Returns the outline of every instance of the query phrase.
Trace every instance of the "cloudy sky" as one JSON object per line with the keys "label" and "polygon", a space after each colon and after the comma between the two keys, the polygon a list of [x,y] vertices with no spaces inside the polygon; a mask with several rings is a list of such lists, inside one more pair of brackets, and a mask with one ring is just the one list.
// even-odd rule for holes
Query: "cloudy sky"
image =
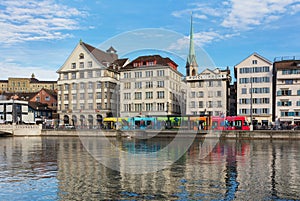
{"label": "cloudy sky", "polygon": [[[128,56],[128,52],[138,52],[138,49],[154,49],[163,50],[184,59],[186,58],[191,15],[193,13],[194,35],[198,60],[201,65],[209,65],[204,62],[203,51],[213,61],[214,65],[221,68],[232,67],[254,52],[272,61],[275,57],[288,56],[300,56],[300,35],[299,31],[300,23],[300,0],[232,0],[222,1],[212,0],[208,1],[192,0],[183,1],[179,0],[153,0],[149,1],[133,0],[113,0],[109,1],[99,0],[90,1],[78,0],[1,0],[0,5],[0,79],[6,79],[10,77],[28,77],[35,72],[37,79],[52,80],[57,80],[56,70],[61,67],[80,39],[87,43],[105,50],[111,45],[117,46],[119,56]],[[148,38],[142,38],[147,32]],[[131,40],[124,40],[124,37],[130,38]],[[179,68],[184,71],[183,65]]]}

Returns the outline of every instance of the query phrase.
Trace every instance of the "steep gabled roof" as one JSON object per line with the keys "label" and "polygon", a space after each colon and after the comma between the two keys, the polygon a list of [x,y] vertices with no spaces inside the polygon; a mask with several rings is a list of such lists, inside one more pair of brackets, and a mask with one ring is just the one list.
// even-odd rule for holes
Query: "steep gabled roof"
{"label": "steep gabled roof", "polygon": [[94,58],[98,60],[98,62],[103,63],[101,64],[106,65],[106,64],[102,62],[110,62],[110,63],[116,60],[117,59],[116,54],[112,54],[105,52],[90,45],[86,43],[82,42],[82,44],[94,57]]}
{"label": "steep gabled roof", "polygon": [[[169,58],[168,57],[164,58],[159,55],[148,55],[144,56],[139,56],[139,57],[135,59],[123,68],[124,69],[132,69],[137,67],[134,67],[134,63],[147,62],[152,61],[156,61],[156,64],[152,66],[159,66],[157,65],[165,66],[169,66],[169,63],[171,63],[175,66],[177,67],[178,66],[174,61]],[[141,67],[140,65],[139,67]]]}
{"label": "steep gabled roof", "polygon": [[234,68],[238,65],[242,63],[242,62],[246,60],[252,56],[255,56],[259,58],[267,63],[270,63],[268,64],[272,65],[272,62],[271,61],[267,59],[255,52],[253,53],[244,59],[240,62],[234,66]]}

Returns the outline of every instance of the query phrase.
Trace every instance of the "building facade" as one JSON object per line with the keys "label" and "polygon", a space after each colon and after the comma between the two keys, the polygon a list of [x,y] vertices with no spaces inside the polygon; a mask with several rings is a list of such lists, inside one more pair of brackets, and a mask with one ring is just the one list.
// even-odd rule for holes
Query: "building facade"
{"label": "building facade", "polygon": [[275,113],[272,118],[283,126],[288,126],[296,124],[300,126],[300,58],[291,57],[289,58],[276,58],[273,67],[274,65],[274,109]]}
{"label": "building facade", "polygon": [[62,66],[57,72],[59,74],[58,85],[58,113],[60,117],[60,121],[64,124],[71,124],[77,126],[89,127],[99,125],[104,117],[111,116],[116,116],[117,106],[116,98],[118,93],[117,84],[118,86],[119,75],[118,70],[110,67],[114,61],[118,59],[116,52],[112,47],[105,52],[85,43],[80,40],[80,41]]}
{"label": "building facade", "polygon": [[229,86],[231,79],[229,70],[221,70],[217,68],[214,70],[206,69],[201,73],[196,76],[187,76],[186,81],[189,89],[190,89],[187,95],[187,115],[202,115],[206,114],[215,116],[228,115],[228,94]]}
{"label": "building facade", "polygon": [[15,123],[20,124],[24,122],[26,123],[30,123],[33,122],[33,117],[32,113],[28,112],[28,103],[27,101],[23,101],[11,99],[9,100],[0,100],[0,123]]}
{"label": "building facade", "polygon": [[253,121],[252,124],[254,127],[259,126],[268,126],[272,121],[272,92],[273,94],[272,85],[272,70],[273,66],[272,62],[268,60],[256,53],[253,53],[241,62],[234,67],[235,72],[235,76],[237,80],[237,115],[247,116],[249,122]]}
{"label": "building facade", "polygon": [[181,85],[182,75],[177,69],[177,64],[169,58],[164,58],[158,55],[153,55],[149,56],[140,56],[121,69],[120,74],[120,98],[121,102],[120,107],[120,111],[121,117],[132,117],[140,115],[147,115],[151,116],[158,115],[175,114],[179,115],[185,112],[185,108],[182,104],[182,100],[183,102]]}
{"label": "building facade", "polygon": [[36,92],[42,89],[42,88],[52,90],[57,90],[57,81],[41,81],[35,78],[34,73],[33,75],[32,73],[31,78],[8,78],[8,80],[0,80],[0,93],[5,93],[3,92],[12,93],[16,93],[14,92],[21,93]]}

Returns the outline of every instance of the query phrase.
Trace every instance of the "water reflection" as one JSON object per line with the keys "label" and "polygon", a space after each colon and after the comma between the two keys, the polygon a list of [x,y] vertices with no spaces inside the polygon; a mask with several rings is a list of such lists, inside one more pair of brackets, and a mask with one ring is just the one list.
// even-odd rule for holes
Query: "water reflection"
{"label": "water reflection", "polygon": [[[204,145],[202,139],[196,139],[188,151],[177,161],[169,167],[157,172],[145,174],[128,174],[107,168],[97,161],[86,149],[80,139],[75,137],[25,138],[0,138],[0,200],[117,200],[293,200],[300,199],[300,157],[299,153],[300,141],[279,141],[259,140],[248,141],[230,140],[220,141],[206,157],[202,158],[202,152],[211,149]],[[123,151],[137,154],[156,151],[165,147],[171,139],[156,139],[146,140],[120,139],[111,138],[112,145]],[[107,159],[112,158],[109,162],[124,168],[131,162],[121,156],[111,155],[107,144],[101,143],[101,139],[91,137],[84,140],[95,150],[101,150],[101,154],[105,154]],[[169,154],[176,154],[181,147],[173,148]],[[131,164],[135,168],[140,168],[139,164]]]}

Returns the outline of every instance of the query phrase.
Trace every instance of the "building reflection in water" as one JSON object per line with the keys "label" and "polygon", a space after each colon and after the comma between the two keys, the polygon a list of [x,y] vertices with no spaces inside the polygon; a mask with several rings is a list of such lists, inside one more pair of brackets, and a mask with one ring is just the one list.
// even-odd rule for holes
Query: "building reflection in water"
{"label": "building reflection in water", "polygon": [[[187,200],[251,200],[300,199],[300,157],[299,153],[300,141],[283,141],[255,140],[249,141],[229,140],[221,141],[214,147],[204,146],[203,140],[197,138],[186,154],[166,169],[152,173],[140,174],[128,174],[123,171],[119,172],[106,167],[95,159],[95,150],[101,150],[101,154],[106,156],[107,164],[119,166],[122,171],[130,165],[135,169],[149,164],[132,164],[121,156],[112,155],[109,146],[118,147],[121,151],[138,154],[146,152],[154,152],[167,146],[170,139],[132,140],[125,139],[119,140],[114,138],[110,139],[112,144],[104,144],[101,138],[86,138],[84,145],[78,137],[19,138],[6,138],[0,139],[0,172],[1,196],[5,198],[5,193],[15,189],[17,193],[8,196],[12,198],[19,198],[26,195],[45,196],[50,199],[61,200],[143,200],[147,199],[160,200],[168,200],[172,199]],[[30,186],[20,185],[20,189],[16,189],[15,183],[24,183],[30,179]],[[181,147],[173,147],[169,154],[176,155]],[[207,152],[210,148],[214,150],[203,159],[201,152]],[[93,150],[92,155],[86,148],[86,141],[89,145],[89,149]],[[38,181],[44,181],[42,185]]]}

